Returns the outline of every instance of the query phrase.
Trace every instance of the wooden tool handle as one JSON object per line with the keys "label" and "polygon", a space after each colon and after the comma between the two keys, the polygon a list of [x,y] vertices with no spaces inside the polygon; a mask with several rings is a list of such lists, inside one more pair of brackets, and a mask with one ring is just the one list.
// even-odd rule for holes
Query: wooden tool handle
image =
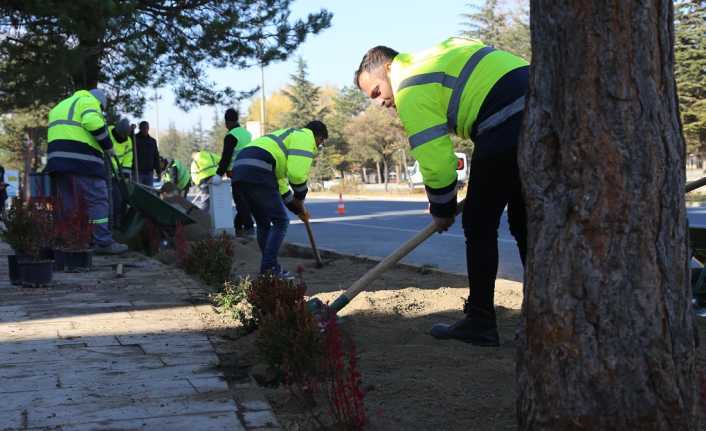
{"label": "wooden tool handle", "polygon": [[706,185],[706,177],[704,177],[688,183],[687,183],[685,187],[685,192],[688,193],[692,191],[705,185]]}
{"label": "wooden tool handle", "polygon": [[316,262],[317,267],[322,267],[323,265],[318,249],[316,245],[312,230],[308,220],[303,222],[304,223],[310,243],[313,251]]}
{"label": "wooden tool handle", "polygon": [[[367,287],[383,273],[402,259],[437,231],[436,224],[432,221],[428,226],[406,242],[391,254],[386,257],[359,279],[355,282],[342,294],[337,298],[331,306],[331,308],[335,313],[341,309],[351,300]],[[462,211],[465,200],[461,200],[457,205],[456,215]]]}

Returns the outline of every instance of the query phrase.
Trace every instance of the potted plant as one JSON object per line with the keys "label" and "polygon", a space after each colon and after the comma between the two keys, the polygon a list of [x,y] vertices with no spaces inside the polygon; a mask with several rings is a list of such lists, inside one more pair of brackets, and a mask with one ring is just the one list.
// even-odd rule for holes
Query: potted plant
{"label": "potted plant", "polygon": [[32,233],[33,228],[32,221],[29,215],[28,207],[19,198],[15,198],[12,202],[11,208],[2,215],[3,228],[0,234],[2,238],[13,250],[15,254],[8,255],[8,264],[10,281],[13,285],[17,285],[21,284],[18,262],[18,258],[25,258],[23,252],[28,242],[28,238]]}
{"label": "potted plant", "polygon": [[[3,233],[3,239],[9,243],[15,251],[15,267],[13,273],[16,278],[19,273],[19,280],[15,278],[15,284],[19,281],[22,285],[37,286],[47,285],[51,283],[53,276],[53,261],[46,258],[46,249],[49,244],[53,227],[53,218],[51,205],[45,202],[26,202],[16,199],[13,203],[12,207],[5,219],[5,229]],[[7,263],[11,264],[13,259],[9,258]]]}
{"label": "potted plant", "polygon": [[56,223],[54,239],[55,244],[54,251],[55,259],[60,260],[59,264],[65,272],[77,272],[90,271],[92,264],[92,259],[93,251],[90,247],[93,228],[89,221],[87,207],[83,199],[79,199],[77,204],[72,211],[63,211],[62,216],[57,219]]}

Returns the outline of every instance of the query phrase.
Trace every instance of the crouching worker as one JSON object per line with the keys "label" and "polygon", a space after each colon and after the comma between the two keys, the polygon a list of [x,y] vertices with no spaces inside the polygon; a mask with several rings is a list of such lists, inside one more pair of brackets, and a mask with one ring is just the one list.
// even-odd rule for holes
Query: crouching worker
{"label": "crouching worker", "polygon": [[166,158],[161,158],[160,163],[161,163],[162,179],[163,185],[169,182],[173,183],[182,197],[186,197],[188,193],[191,183],[190,172],[186,168],[186,167],[180,160],[176,159],[170,160]]}
{"label": "crouching worker", "polygon": [[304,221],[308,221],[309,214],[304,207],[303,203],[308,191],[307,182],[310,169],[318,148],[329,137],[325,124],[317,120],[309,122],[304,128],[280,129],[253,141],[239,152],[233,166],[233,185],[247,202],[251,209],[257,225],[257,241],[262,254],[260,274],[270,273],[282,277],[288,277],[289,273],[281,268],[278,262],[277,255],[284,240],[289,223],[289,218],[285,210],[285,206]]}
{"label": "crouching worker", "polygon": [[221,183],[221,177],[217,175],[217,171],[220,158],[217,154],[204,150],[192,153],[192,162],[190,167],[191,179],[194,185],[198,187],[198,191],[193,203],[200,209],[208,212],[210,203],[210,196],[208,186],[210,183],[217,184]]}

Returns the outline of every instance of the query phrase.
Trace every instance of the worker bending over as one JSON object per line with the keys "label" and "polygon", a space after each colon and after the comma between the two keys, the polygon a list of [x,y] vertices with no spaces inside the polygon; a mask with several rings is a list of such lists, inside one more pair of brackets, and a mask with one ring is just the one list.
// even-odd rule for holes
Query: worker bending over
{"label": "worker bending over", "polygon": [[191,183],[190,172],[180,160],[176,159],[170,160],[166,158],[161,158],[162,181],[164,185],[169,182],[173,183],[181,196],[186,197],[188,193]]}
{"label": "worker bending over", "polygon": [[473,140],[474,144],[467,197],[464,206],[463,215],[470,294],[464,308],[465,318],[452,325],[438,324],[432,327],[431,334],[438,339],[455,339],[483,346],[497,346],[499,342],[494,305],[494,288],[498,265],[497,231],[503,211],[507,205],[510,230],[516,240],[523,264],[526,252],[527,222],[516,156],[528,83],[528,62],[514,55],[485,45],[479,41],[451,38],[434,47],[418,53],[401,53],[384,46],[374,47],[365,54],[355,75],[355,84],[379,105],[396,109],[408,136],[413,156],[419,162],[433,218],[440,232],[446,230],[453,224],[457,202],[456,158],[450,133]]}
{"label": "worker bending over", "polygon": [[307,183],[311,165],[319,147],[329,137],[325,124],[315,120],[310,122],[303,128],[280,129],[253,141],[239,152],[233,165],[233,185],[250,206],[257,225],[257,241],[262,254],[260,274],[270,273],[282,277],[288,277],[289,273],[281,268],[277,256],[285,237],[289,222],[289,218],[285,210],[285,206],[304,221],[308,221],[309,216],[303,205],[308,190]]}
{"label": "worker bending over", "polygon": [[192,152],[192,162],[190,168],[192,182],[199,189],[193,203],[201,210],[208,211],[210,203],[209,183],[216,184],[220,184],[221,180],[220,176],[216,175],[218,165],[220,158],[217,154],[204,150]]}

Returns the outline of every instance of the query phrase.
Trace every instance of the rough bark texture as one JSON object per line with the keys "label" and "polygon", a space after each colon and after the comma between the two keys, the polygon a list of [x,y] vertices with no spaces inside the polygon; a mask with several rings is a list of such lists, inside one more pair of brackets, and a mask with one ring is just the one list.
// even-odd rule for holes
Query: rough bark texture
{"label": "rough bark texture", "polygon": [[698,430],[695,420],[695,380],[694,335],[687,264],[688,254],[684,196],[684,141],[681,132],[673,71],[673,20],[671,0],[613,1],[555,0],[531,0],[533,64],[525,129],[519,157],[529,217],[529,245],[523,308],[518,341],[517,383],[519,428],[523,430]]}

